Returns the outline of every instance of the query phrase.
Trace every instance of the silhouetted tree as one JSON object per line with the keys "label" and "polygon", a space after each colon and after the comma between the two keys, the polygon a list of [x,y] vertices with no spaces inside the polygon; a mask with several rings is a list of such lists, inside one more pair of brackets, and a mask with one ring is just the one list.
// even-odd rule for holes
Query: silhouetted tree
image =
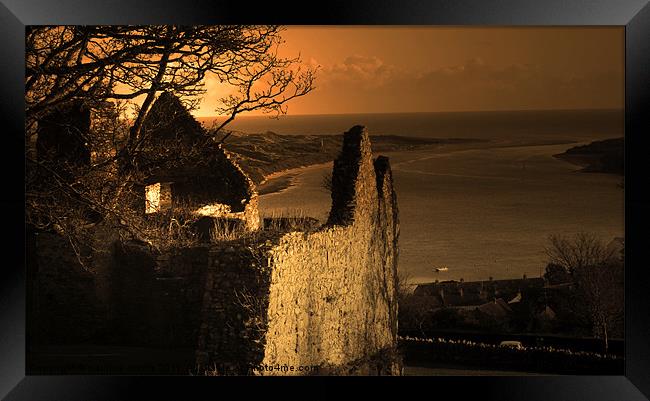
{"label": "silhouetted tree", "polygon": [[222,105],[217,111],[229,117],[217,128],[217,132],[231,121],[239,112],[257,110],[280,113],[286,111],[286,101],[311,92],[314,77],[313,70],[301,71],[292,67],[300,60],[279,57],[277,51],[281,41],[279,26],[185,26],[155,25],[150,26],[29,26],[26,31],[26,113],[28,130],[40,118],[48,114],[59,106],[75,99],[82,99],[88,103],[97,104],[107,100],[125,100],[142,99],[141,105],[135,114],[129,136],[132,147],[141,139],[142,123],[157,93],[168,91],[184,99],[196,102],[198,95],[205,93],[204,78],[209,74],[236,90],[234,94],[222,97]]}
{"label": "silhouetted tree", "polygon": [[[26,54],[25,99],[26,125],[26,221],[32,229],[54,231],[67,236],[77,252],[89,225],[109,218],[126,236],[148,242],[149,236],[133,206],[133,187],[141,184],[145,169],[154,169],[156,163],[169,167],[200,154],[204,148],[222,143],[229,134],[223,130],[239,113],[256,110],[278,114],[286,113],[287,101],[308,94],[313,88],[314,70],[299,68],[299,58],[284,58],[277,54],[282,41],[279,26],[187,26],[156,25],[152,26],[29,26],[26,30],[25,46]],[[147,117],[156,99],[161,93],[170,93],[189,109],[196,106],[205,90],[204,82],[209,75],[223,85],[225,91],[216,112],[226,117],[209,133],[199,130],[197,140],[185,146],[157,146],[156,125],[168,125],[176,116],[187,122],[188,118],[160,113],[166,121]],[[52,126],[49,144],[56,143],[62,138],[78,153],[84,155],[83,162],[58,157],[66,153],[66,149],[48,155],[45,139],[47,126]],[[76,115],[92,114],[89,124]],[[155,160],[151,159],[152,149],[159,149]]]}
{"label": "silhouetted tree", "polygon": [[421,336],[426,337],[426,331],[432,329],[432,317],[440,305],[433,296],[423,295],[418,295],[411,293],[402,293],[398,305],[399,330],[403,333],[416,332]]}
{"label": "silhouetted tree", "polygon": [[567,283],[572,282],[572,277],[569,273],[565,267],[553,263],[549,263],[546,267],[544,275],[544,279],[546,279],[549,284],[556,284]]}
{"label": "silhouetted tree", "polygon": [[614,331],[617,335],[622,335],[623,311],[624,287],[623,260],[592,234],[584,233],[579,233],[572,237],[550,236],[549,245],[546,249],[550,264],[557,270],[561,268],[570,274],[577,287],[577,294],[584,304],[583,312],[592,323],[594,337],[603,339],[605,352],[607,352],[610,333]]}
{"label": "silhouetted tree", "polygon": [[608,350],[608,341],[612,331],[622,337],[622,331],[624,308],[624,270],[622,264],[610,261],[606,261],[599,264],[582,268],[576,270],[575,275],[579,293],[585,300],[589,317],[592,323],[594,337],[603,339],[605,354]]}
{"label": "silhouetted tree", "polygon": [[592,234],[586,233],[579,233],[572,237],[567,237],[555,235],[550,235],[548,241],[549,243],[545,250],[549,263],[563,267],[568,272],[573,275],[575,270],[588,266],[594,266],[602,263],[612,258],[613,254],[605,245]]}

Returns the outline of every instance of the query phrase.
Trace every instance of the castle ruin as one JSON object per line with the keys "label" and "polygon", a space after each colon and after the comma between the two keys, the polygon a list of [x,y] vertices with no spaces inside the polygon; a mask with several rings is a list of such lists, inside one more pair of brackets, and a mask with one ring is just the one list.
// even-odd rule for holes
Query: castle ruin
{"label": "castle ruin", "polygon": [[[32,279],[30,316],[35,342],[84,342],[102,338],[106,344],[194,349],[192,364],[200,370],[214,368],[220,374],[399,374],[399,362],[394,355],[397,342],[397,270],[399,225],[397,203],[388,159],[380,156],[373,160],[367,129],[357,125],[344,134],[342,151],[334,163],[332,179],[332,204],[328,222],[316,227],[267,229],[260,222],[255,186],[224,149],[215,145],[191,157],[192,163],[164,166],[151,171],[140,192],[142,213],[154,216],[181,206],[209,223],[219,219],[238,222],[242,231],[240,237],[219,241],[207,235],[200,244],[155,254],[143,244],[107,241],[105,252],[93,256],[95,275],[74,268],[75,260],[55,234],[39,233],[28,244],[28,266]],[[166,146],[201,141],[204,131],[174,97],[164,93],[153,107],[144,125]],[[260,365],[318,366],[318,372],[259,370]]]}

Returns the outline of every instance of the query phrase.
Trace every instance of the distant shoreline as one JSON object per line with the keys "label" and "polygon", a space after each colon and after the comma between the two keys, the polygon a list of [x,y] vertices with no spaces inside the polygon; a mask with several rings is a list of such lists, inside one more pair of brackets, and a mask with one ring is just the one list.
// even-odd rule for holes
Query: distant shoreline
{"label": "distant shoreline", "polygon": [[623,160],[624,156],[624,137],[616,138],[598,141],[594,141],[588,144],[573,147],[562,153],[553,155],[557,159],[582,167],[580,172],[601,173],[620,175],[624,174]]}
{"label": "distant shoreline", "polygon": [[265,195],[279,193],[294,186],[294,180],[299,173],[309,168],[320,168],[332,163],[330,160],[329,162],[309,164],[307,165],[277,171],[265,176],[264,180],[257,185],[258,195]]}
{"label": "distant shoreline", "polygon": [[266,195],[274,193],[279,193],[288,188],[293,186],[293,179],[295,178],[295,174],[286,174],[286,175],[279,177],[270,178],[271,182],[267,182],[268,178],[257,186],[257,191],[259,196]]}
{"label": "distant shoreline", "polygon": [[[470,141],[464,143],[432,144],[401,148],[393,150],[387,150],[381,153],[401,152],[405,152],[430,148],[435,153],[447,153],[462,150],[468,150],[476,148],[499,148],[522,147],[563,145],[575,144],[575,141],[559,140],[555,141],[536,141],[516,144],[506,143]],[[267,195],[276,193],[280,193],[294,186],[294,181],[297,176],[307,168],[320,168],[333,162],[331,160],[326,162],[315,162],[307,164],[275,171],[265,175],[263,179],[257,184],[258,196]],[[462,149],[457,147],[462,145]]]}
{"label": "distant shoreline", "polygon": [[[234,155],[238,163],[258,187],[258,194],[262,195],[280,191],[291,186],[293,177],[285,175],[296,169],[332,162],[339,154],[343,139],[343,135],[279,135],[272,132],[261,134],[247,134],[234,131],[225,144],[225,148]],[[486,143],[490,141],[471,138],[419,138],[406,136],[387,135],[383,136],[371,136],[373,151],[379,153],[394,151],[422,149],[433,146],[437,148],[443,146],[464,146],[477,143]]]}

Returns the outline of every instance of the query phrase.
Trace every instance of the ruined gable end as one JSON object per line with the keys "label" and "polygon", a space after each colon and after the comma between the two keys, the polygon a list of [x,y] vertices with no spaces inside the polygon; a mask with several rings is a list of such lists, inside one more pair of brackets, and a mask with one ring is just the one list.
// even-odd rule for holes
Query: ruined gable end
{"label": "ruined gable end", "polygon": [[328,221],[329,225],[349,225],[355,220],[355,211],[358,201],[367,195],[372,196],[373,192],[366,193],[369,189],[365,184],[364,179],[375,175],[370,170],[372,166],[372,153],[367,129],[362,126],[355,126],[344,134],[341,153],[334,162],[332,173],[332,204]]}
{"label": "ruined gable end", "polygon": [[146,132],[156,141],[178,141],[184,144],[191,144],[205,136],[205,131],[201,125],[191,114],[183,104],[179,98],[170,92],[162,92],[151,107],[144,121],[142,130]]}
{"label": "ruined gable end", "polygon": [[[256,190],[253,183],[226,150],[210,139],[201,125],[193,117],[178,98],[170,93],[164,92],[158,98],[147,115],[143,127],[143,132],[154,140],[151,146],[145,150],[145,162],[155,159],[162,151],[182,156],[173,164],[162,164],[148,171],[148,176],[145,180],[143,208],[146,214],[183,209],[202,219],[218,219],[232,221],[240,221],[245,229],[256,230],[260,225]],[[210,234],[201,237],[209,238]]]}

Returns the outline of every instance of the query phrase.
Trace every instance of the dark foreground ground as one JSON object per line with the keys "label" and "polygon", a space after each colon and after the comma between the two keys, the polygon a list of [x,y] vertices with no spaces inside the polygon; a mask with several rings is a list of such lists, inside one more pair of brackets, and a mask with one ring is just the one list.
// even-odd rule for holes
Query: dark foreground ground
{"label": "dark foreground ground", "polygon": [[[67,345],[63,346],[46,346],[34,347],[27,355],[27,375],[206,375],[205,371],[198,370],[194,364],[194,351],[190,349],[171,349],[116,346],[78,345]],[[408,344],[404,340],[400,346],[404,365],[403,376],[500,376],[578,374],[617,374],[618,364],[606,363],[599,367],[598,362],[587,367],[576,365],[576,369],[567,370],[567,366],[560,366],[564,362],[549,360],[544,362],[545,358],[533,357],[543,364],[530,364],[527,360],[532,356],[523,351],[519,356],[514,353],[500,355],[489,355],[489,350],[484,350],[478,355],[470,349],[455,349],[451,358],[445,347],[432,348],[430,344]]]}
{"label": "dark foreground ground", "polygon": [[461,366],[447,366],[442,365],[438,366],[404,366],[403,371],[403,376],[532,376],[545,375],[540,373],[517,371],[492,370],[484,369],[471,369]]}
{"label": "dark foreground ground", "polygon": [[86,374],[123,375],[184,375],[197,374],[193,361],[195,352],[191,349],[172,349],[117,346],[83,345],[63,345],[61,346],[45,346],[35,347],[27,356],[27,374],[32,375]]}
{"label": "dark foreground ground", "polygon": [[[38,349],[31,359],[32,366],[28,374],[35,375],[86,374],[129,375],[154,374],[190,375],[203,374],[194,370],[188,361],[192,359],[193,354],[191,350],[160,350],[141,348],[127,347],[75,346],[43,347]],[[475,368],[450,364],[423,364],[423,366],[404,366],[403,375],[408,376],[506,376],[539,375],[538,373]]]}

